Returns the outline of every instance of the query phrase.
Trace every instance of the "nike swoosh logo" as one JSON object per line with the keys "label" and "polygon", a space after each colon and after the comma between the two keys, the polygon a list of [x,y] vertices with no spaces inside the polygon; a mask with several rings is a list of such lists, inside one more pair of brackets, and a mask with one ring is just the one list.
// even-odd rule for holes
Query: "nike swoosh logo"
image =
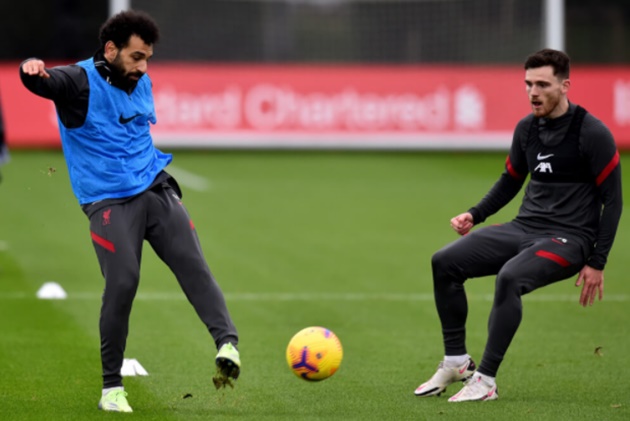
{"label": "nike swoosh logo", "polygon": [[459,374],[463,374],[470,366],[471,362],[472,361],[468,360],[466,365],[464,365],[461,369],[457,370],[459,371]]}
{"label": "nike swoosh logo", "polygon": [[122,112],[119,118],[119,122],[122,124],[126,124],[133,120],[135,118],[142,115],[143,114],[136,114],[132,116],[127,118],[123,117]]}
{"label": "nike swoosh logo", "polygon": [[551,157],[555,155],[554,154],[542,155],[539,153],[538,152],[537,159],[539,160],[543,160]]}

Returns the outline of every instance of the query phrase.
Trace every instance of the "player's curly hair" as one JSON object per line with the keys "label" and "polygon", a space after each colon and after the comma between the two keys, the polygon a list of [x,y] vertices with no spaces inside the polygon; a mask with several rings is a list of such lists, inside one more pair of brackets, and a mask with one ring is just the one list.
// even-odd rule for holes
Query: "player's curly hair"
{"label": "player's curly hair", "polygon": [[568,79],[570,71],[570,59],[568,55],[562,51],[545,48],[529,56],[525,62],[524,67],[525,70],[547,66],[552,66],[555,76],[561,79]]}
{"label": "player's curly hair", "polygon": [[129,10],[119,13],[111,17],[101,26],[99,38],[101,43],[101,47],[104,47],[107,42],[111,41],[115,44],[117,48],[123,48],[127,46],[132,35],[136,35],[142,39],[147,45],[154,45],[159,39],[159,30],[157,25],[153,18],[143,11]]}

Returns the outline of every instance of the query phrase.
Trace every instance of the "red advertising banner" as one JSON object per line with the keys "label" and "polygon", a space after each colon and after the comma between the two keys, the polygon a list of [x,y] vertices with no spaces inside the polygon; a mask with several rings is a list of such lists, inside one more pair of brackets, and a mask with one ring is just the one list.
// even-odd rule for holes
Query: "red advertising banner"
{"label": "red advertising banner", "polygon": [[[530,112],[524,84],[524,70],[518,66],[389,66],[213,65],[186,63],[155,63],[150,66],[158,122],[152,130],[156,145],[172,147],[310,147],[319,148],[508,149],[516,123]],[[607,125],[621,148],[630,149],[630,67],[575,67],[571,77],[570,100],[582,105]],[[56,117],[53,104],[28,92],[21,84],[16,63],[0,65],[0,97],[3,107],[7,138],[10,147],[59,146]]]}

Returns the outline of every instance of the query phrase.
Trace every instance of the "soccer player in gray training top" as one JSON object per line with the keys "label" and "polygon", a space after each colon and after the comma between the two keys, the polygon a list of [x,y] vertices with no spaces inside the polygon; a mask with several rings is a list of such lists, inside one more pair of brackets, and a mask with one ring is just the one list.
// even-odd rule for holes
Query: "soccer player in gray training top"
{"label": "soccer player in gray training top", "polygon": [[[434,375],[414,391],[417,396],[440,395],[451,383],[467,380],[461,391],[450,398],[449,402],[498,399],[495,379],[500,365],[522,319],[522,295],[577,274],[576,286],[583,285],[579,299],[581,306],[592,305],[596,296],[602,299],[604,283],[603,271],[616,233],[622,210],[621,171],[618,152],[611,133],[603,123],[578,105],[569,102],[567,95],[571,84],[569,77],[570,60],[566,54],[557,50],[545,49],[530,55],[525,62],[525,84],[532,112],[517,124],[503,174],[482,200],[468,211],[454,217],[450,222],[453,229],[463,237],[446,246],[432,256],[432,265],[435,301],[442,328],[445,356]],[[487,343],[478,370],[467,352],[465,340],[466,331],[467,305],[464,283],[467,279],[496,274],[494,301],[489,319]],[[470,233],[472,227],[483,222],[513,199],[523,185],[528,174],[530,178],[517,216],[507,223],[485,227]]]}
{"label": "soccer player in gray training top", "polygon": [[151,81],[147,73],[147,66],[160,32],[153,19],[143,12],[127,11],[113,16],[102,25],[100,32],[101,47],[93,57],[73,65],[46,68],[44,62],[35,58],[24,61],[19,67],[23,84],[35,94],[55,101],[63,150],[73,191],[90,222],[90,233],[105,282],[100,319],[101,351],[103,375],[103,391],[98,407],[106,411],[131,412],[122,383],[121,372],[132,303],[138,287],[143,240],[147,240],[157,254],[171,269],[188,299],[209,331],[219,351],[216,358],[217,374],[213,379],[217,387],[231,383],[240,373],[237,332],[231,319],[222,293],[204,258],[196,232],[181,198],[181,192],[177,183],[164,169],[172,161],[172,156],[154,148],[149,126],[156,123]]}

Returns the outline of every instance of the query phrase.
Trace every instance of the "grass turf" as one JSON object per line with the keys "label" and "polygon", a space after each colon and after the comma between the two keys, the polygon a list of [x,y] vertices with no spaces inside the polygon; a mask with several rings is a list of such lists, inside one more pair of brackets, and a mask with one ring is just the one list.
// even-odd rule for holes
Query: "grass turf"
{"label": "grass turf", "polygon": [[[630,418],[628,387],[630,336],[630,290],[625,273],[630,237],[624,231],[629,216],[624,214],[606,273],[605,299],[587,310],[578,306],[579,292],[570,280],[534,292],[524,300],[524,319],[498,376],[500,401],[486,403],[448,404],[445,399],[459,389],[454,385],[440,398],[415,398],[412,390],[433,373],[442,353],[439,325],[433,302],[429,262],[432,253],[455,238],[447,220],[480,200],[503,169],[504,154],[486,153],[196,152],[176,151],[173,165],[206,180],[204,189],[183,186],[185,201],[198,231],[208,261],[224,291],[239,332],[243,374],[234,390],[215,391],[212,384],[214,345],[169,271],[146,246],[139,294],[134,305],[126,356],[138,359],[151,375],[124,379],[136,420],[266,419],[397,419],[621,420]],[[13,152],[11,163],[2,169],[0,217],[0,395],[3,419],[36,420],[84,420],[117,417],[96,410],[100,389],[98,321],[102,281],[89,236],[86,218],[73,198],[60,152]],[[306,383],[288,370],[283,352],[292,334],[309,325],[322,325],[334,330],[344,344],[344,360],[338,373],[322,383]],[[485,342],[494,279],[484,278],[466,283],[469,296],[468,351],[479,361]],[[37,301],[35,291],[46,281],[60,282],[70,296],[64,301]],[[517,211],[517,199],[487,223],[506,221]],[[622,154],[622,166],[630,165],[630,157]]]}

